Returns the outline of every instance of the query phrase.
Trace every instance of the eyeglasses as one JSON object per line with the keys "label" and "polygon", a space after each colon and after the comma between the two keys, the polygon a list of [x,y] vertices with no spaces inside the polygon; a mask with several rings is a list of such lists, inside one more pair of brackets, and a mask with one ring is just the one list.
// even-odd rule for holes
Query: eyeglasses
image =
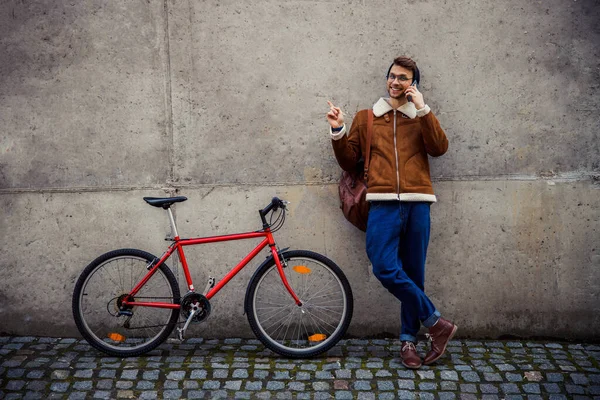
{"label": "eyeglasses", "polygon": [[390,73],[387,78],[388,80],[392,82],[398,79],[399,82],[403,82],[408,81],[413,79],[414,78],[410,78],[405,75],[398,75],[392,74]]}

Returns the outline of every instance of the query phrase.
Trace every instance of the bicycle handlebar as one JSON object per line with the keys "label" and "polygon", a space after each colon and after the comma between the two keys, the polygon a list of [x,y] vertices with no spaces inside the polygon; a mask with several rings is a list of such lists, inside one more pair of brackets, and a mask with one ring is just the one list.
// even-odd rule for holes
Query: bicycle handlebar
{"label": "bicycle handlebar", "polygon": [[266,206],[266,207],[259,211],[260,216],[263,223],[263,228],[267,228],[269,225],[266,220],[266,216],[269,212],[273,211],[277,211],[277,209],[281,208],[285,210],[287,202],[284,200],[282,200],[277,197],[273,197],[270,204]]}

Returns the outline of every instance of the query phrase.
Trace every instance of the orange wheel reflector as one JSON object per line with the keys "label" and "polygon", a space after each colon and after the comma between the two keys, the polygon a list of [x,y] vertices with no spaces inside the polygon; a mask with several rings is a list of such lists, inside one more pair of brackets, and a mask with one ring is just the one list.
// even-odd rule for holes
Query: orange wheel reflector
{"label": "orange wheel reflector", "polygon": [[309,335],[308,340],[312,342],[316,342],[325,340],[327,336],[324,334],[314,334],[310,336]]}
{"label": "orange wheel reflector", "polygon": [[125,341],[125,337],[122,335],[118,333],[110,333],[108,336],[108,338],[116,342],[123,342]]}
{"label": "orange wheel reflector", "polygon": [[305,266],[300,265],[298,266],[294,266],[293,269],[296,272],[300,274],[309,274],[311,273],[311,269],[310,268]]}

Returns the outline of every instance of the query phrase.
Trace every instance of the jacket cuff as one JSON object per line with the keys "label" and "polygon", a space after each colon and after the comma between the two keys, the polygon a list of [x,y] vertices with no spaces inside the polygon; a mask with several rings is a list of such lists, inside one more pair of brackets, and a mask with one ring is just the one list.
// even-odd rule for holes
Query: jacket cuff
{"label": "jacket cuff", "polygon": [[429,106],[427,105],[426,105],[421,109],[417,110],[417,115],[418,117],[422,117],[426,115],[431,111]]}
{"label": "jacket cuff", "polygon": [[345,124],[344,124],[341,131],[337,132],[333,132],[330,126],[330,135],[332,140],[337,141],[335,140],[339,140],[345,135],[346,131],[346,127]]}

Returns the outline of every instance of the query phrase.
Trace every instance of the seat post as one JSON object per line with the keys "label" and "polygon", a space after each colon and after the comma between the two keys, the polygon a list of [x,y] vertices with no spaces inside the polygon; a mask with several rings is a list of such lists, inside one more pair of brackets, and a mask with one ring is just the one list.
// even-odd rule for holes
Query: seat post
{"label": "seat post", "polygon": [[172,211],[170,207],[169,207],[165,210],[167,210],[171,227],[173,236],[173,238],[177,238],[179,237],[176,226]]}

